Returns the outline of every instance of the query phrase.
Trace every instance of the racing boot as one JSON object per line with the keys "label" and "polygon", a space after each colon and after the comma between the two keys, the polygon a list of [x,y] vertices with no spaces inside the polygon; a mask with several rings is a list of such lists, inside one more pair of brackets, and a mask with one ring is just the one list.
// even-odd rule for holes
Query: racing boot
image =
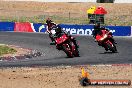
{"label": "racing boot", "polygon": [[49,44],[51,45],[55,45],[56,44],[55,41],[53,41]]}
{"label": "racing boot", "polygon": [[111,41],[115,44],[117,44],[117,42],[115,41],[113,37],[112,36]]}
{"label": "racing boot", "polygon": [[56,45],[56,49],[61,50],[62,50],[62,47],[58,45]]}
{"label": "racing boot", "polygon": [[52,42],[51,41],[50,45],[55,45],[56,44],[54,39],[52,35],[53,34],[49,34],[49,36]]}

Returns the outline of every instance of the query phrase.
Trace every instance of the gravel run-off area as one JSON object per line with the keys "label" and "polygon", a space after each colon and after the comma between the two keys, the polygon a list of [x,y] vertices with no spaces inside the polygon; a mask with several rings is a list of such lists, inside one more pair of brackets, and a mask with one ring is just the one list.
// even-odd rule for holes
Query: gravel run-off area
{"label": "gravel run-off area", "polygon": [[[110,65],[102,66],[93,66],[88,65],[84,66],[72,66],[74,67],[69,66],[51,67],[34,67],[10,68],[4,68],[0,69],[0,88],[83,88],[79,83],[79,78],[81,75],[81,67],[85,67],[84,68],[87,73],[88,71],[90,75],[90,79],[127,79],[132,80],[132,66],[108,66]],[[85,88],[132,88],[131,84],[130,86],[88,86]]]}

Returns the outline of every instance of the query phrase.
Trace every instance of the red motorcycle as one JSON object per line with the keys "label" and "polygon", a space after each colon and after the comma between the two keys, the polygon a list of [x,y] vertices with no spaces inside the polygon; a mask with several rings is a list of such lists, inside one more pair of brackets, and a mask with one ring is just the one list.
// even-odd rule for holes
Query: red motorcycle
{"label": "red motorcycle", "polygon": [[59,38],[55,38],[56,45],[59,49],[64,51],[65,52],[67,56],[71,58],[75,56],[75,57],[79,57],[79,53],[78,49],[74,44],[71,39],[71,37],[64,33],[65,34],[62,34]]}
{"label": "red motorcycle", "polygon": [[97,41],[99,45],[103,46],[106,50],[109,50],[113,52],[113,53],[117,52],[116,45],[115,47],[115,42],[113,41],[111,32],[110,32],[106,30],[101,30],[100,33],[99,32],[96,36],[96,41]]}

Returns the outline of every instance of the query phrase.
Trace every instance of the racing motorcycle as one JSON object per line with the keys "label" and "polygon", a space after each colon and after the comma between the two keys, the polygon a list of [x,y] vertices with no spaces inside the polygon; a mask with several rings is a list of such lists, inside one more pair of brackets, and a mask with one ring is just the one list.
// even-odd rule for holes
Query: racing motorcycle
{"label": "racing motorcycle", "polygon": [[113,53],[117,52],[117,49],[115,45],[115,42],[113,41],[111,32],[105,30],[101,30],[100,33],[97,34],[95,38],[97,39],[95,40],[99,43],[98,44],[104,47],[107,52],[109,50],[112,51]]}
{"label": "racing motorcycle", "polygon": [[74,38],[72,37],[67,35],[67,34],[64,33],[59,36],[61,37],[55,37],[56,46],[59,50],[63,50],[66,54],[67,56],[71,58],[74,57],[79,57],[79,53],[78,49],[74,44],[71,38]]}

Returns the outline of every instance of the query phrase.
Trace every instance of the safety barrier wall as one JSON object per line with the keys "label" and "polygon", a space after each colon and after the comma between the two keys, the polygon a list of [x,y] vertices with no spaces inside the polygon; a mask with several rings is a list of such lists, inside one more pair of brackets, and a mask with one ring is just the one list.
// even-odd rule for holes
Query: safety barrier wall
{"label": "safety barrier wall", "polygon": [[[22,22],[24,23],[16,22],[17,23],[13,22],[0,22],[0,31],[8,31],[23,32],[46,32],[46,25],[45,25],[41,23],[36,23]],[[65,30],[71,34],[80,35],[92,35],[93,26],[91,25],[72,25],[64,24],[60,24],[60,26],[61,26],[63,30]],[[110,29],[110,30],[113,34],[115,36],[131,36],[132,34],[132,27],[130,26],[106,26],[106,28]]]}
{"label": "safety barrier wall", "polygon": [[14,31],[19,32],[17,31],[22,32],[34,32],[32,29],[31,24],[28,22],[20,23],[16,22],[14,26]]}
{"label": "safety barrier wall", "polygon": [[0,31],[14,31],[14,27],[15,23],[13,22],[0,22]]}
{"label": "safety barrier wall", "polygon": [[[62,29],[67,31],[71,34],[84,35],[92,35],[93,26],[91,25],[69,25],[61,24],[61,27],[64,28]],[[106,26],[106,28],[107,28],[112,32],[114,36],[131,36],[131,26]]]}

